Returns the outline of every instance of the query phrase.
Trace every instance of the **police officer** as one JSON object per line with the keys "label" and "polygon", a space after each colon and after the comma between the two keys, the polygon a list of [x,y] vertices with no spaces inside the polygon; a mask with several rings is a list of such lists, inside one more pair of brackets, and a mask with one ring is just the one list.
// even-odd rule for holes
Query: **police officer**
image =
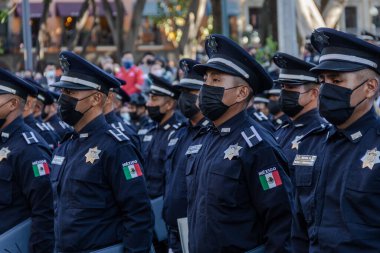
{"label": "police officer", "polygon": [[287,168],[286,159],[270,133],[264,130],[257,122],[247,115],[246,108],[252,96],[272,87],[272,80],[261,66],[243,49],[231,40],[221,35],[211,35],[206,41],[206,51],[210,59],[204,64],[195,66],[194,70],[201,74],[205,74],[205,83],[200,90],[199,103],[202,113],[213,122],[213,126],[206,133],[200,132],[184,154],[189,158],[186,164],[186,176],[188,196],[189,247],[191,252],[197,253],[208,252],[244,252],[264,245],[266,252],[289,252],[291,214],[289,201],[290,183],[289,179],[285,172]]}
{"label": "police officer", "polygon": [[153,84],[151,85],[149,97],[146,105],[150,118],[156,122],[156,125],[145,134],[142,139],[142,147],[143,157],[147,160],[144,167],[147,184],[148,193],[151,199],[159,197],[163,195],[164,179],[164,166],[166,151],[169,139],[172,134],[182,126],[182,122],[179,121],[177,116],[174,112],[176,107],[176,100],[178,99],[180,92],[167,81],[164,79],[151,74],[150,78]]}
{"label": "police officer", "polygon": [[184,72],[184,76],[176,87],[180,89],[181,93],[178,100],[178,105],[179,109],[188,120],[187,126],[181,128],[171,136],[168,144],[165,168],[165,188],[163,214],[164,219],[168,227],[169,233],[168,239],[169,247],[174,253],[178,253],[182,252],[181,242],[178,230],[177,219],[187,217],[187,195],[185,173],[185,168],[186,158],[185,153],[192,140],[202,127],[207,127],[210,122],[202,114],[197,104],[198,95],[203,83],[203,76],[193,71],[192,67],[199,63],[190,59],[182,59],[179,63],[180,68]]}
{"label": "police officer", "polygon": [[45,141],[28,126],[24,122],[22,118],[23,107],[29,94],[37,92],[34,87],[7,71],[0,68],[0,129],[1,133],[0,152],[0,234],[4,233],[28,218],[31,217],[31,230],[29,248],[29,252],[33,253],[38,252],[52,252],[54,244],[53,225],[53,201],[49,177],[51,156],[50,149]]}
{"label": "police officer", "polygon": [[250,103],[247,108],[247,112],[252,118],[258,122],[265,128],[269,131],[273,133],[275,130],[274,126],[270,120],[269,119],[267,115],[269,115],[268,105],[269,101],[264,94],[258,94],[252,99],[251,99]]}
{"label": "police officer", "polygon": [[291,178],[294,184],[294,173],[291,166],[298,149],[299,140],[310,131],[316,131],[324,128],[327,123],[319,114],[317,107],[318,103],[319,89],[318,75],[309,71],[316,65],[308,63],[290,55],[283,53],[276,53],[273,58],[274,63],[280,68],[279,80],[274,81],[282,86],[279,102],[281,109],[290,119],[290,121],[281,125],[274,134],[281,147],[290,163]]}
{"label": "police officer", "polygon": [[[43,108],[43,104],[46,99],[49,99],[46,92],[40,85],[30,78],[25,78],[25,82],[26,81],[37,89],[37,95],[33,94],[29,94],[26,102],[23,114],[24,119],[25,123],[31,127],[36,132],[43,137],[48,144],[51,149],[55,149],[58,145],[59,141],[59,137],[49,126],[42,122],[42,120],[40,117]],[[35,117],[35,114],[38,115],[38,121]],[[35,111],[37,106],[37,112]]]}
{"label": "police officer", "polygon": [[[124,120],[122,116],[121,115],[121,108],[127,103],[130,101],[130,97],[122,88],[118,88],[116,89],[115,90],[115,95],[113,101],[114,110],[116,115],[120,118]],[[122,84],[120,85],[124,85],[127,83],[123,80],[118,78],[115,78]]]}
{"label": "police officer", "polygon": [[312,33],[311,41],[316,50],[321,53],[319,64],[311,70],[318,72],[321,85],[319,101],[319,113],[334,126],[307,134],[299,145],[298,153],[294,159],[296,183],[296,217],[292,233],[294,252],[324,252],[328,253],[379,252],[380,246],[379,236],[380,232],[380,197],[379,193],[380,169],[380,146],[379,142],[380,130],[380,122],[373,109],[373,103],[379,92],[380,70],[380,48],[346,33],[327,28],[319,28]]}
{"label": "police officer", "polygon": [[55,151],[52,161],[52,168],[51,179],[54,199],[56,248],[57,252],[88,252],[107,247],[114,244],[123,243],[125,252],[148,252],[151,244],[153,219],[151,213],[151,209],[142,172],[141,160],[138,153],[125,134],[120,131],[109,126],[104,117],[102,111],[109,89],[119,87],[119,82],[99,68],[71,52],[65,51],[60,53],[60,62],[64,72],[59,82],[52,86],[63,89],[59,101],[59,110],[63,120],[74,127],[75,131],[73,135],[69,136]]}
{"label": "police officer", "polygon": [[131,98],[127,106],[128,112],[130,117],[131,123],[137,131],[137,135],[142,135],[146,134],[147,129],[153,124],[152,120],[148,117],[146,109],[146,102],[147,102],[145,98],[142,94],[136,93],[131,95]]}
{"label": "police officer", "polygon": [[281,91],[281,87],[279,83],[275,83],[272,89],[265,91],[268,96],[269,101],[268,106],[268,107],[270,114],[269,118],[274,126],[275,129],[279,128],[282,124],[289,122],[290,120],[286,114],[281,110],[281,107],[279,101]]}
{"label": "police officer", "polygon": [[118,87],[119,88],[111,88],[108,94],[106,101],[104,105],[103,112],[105,116],[106,121],[114,128],[119,130],[124,133],[127,137],[131,139],[132,142],[139,151],[141,148],[140,140],[136,133],[134,128],[130,125],[123,121],[122,117],[118,117],[115,111],[114,106],[115,106],[114,101],[118,95],[120,89],[121,91],[122,89]]}
{"label": "police officer", "polygon": [[60,94],[56,92],[49,91],[54,100],[54,102],[50,104],[45,104],[42,115],[42,117],[45,123],[52,129],[54,129],[55,133],[57,133],[60,138],[60,142],[62,140],[66,134],[69,134],[73,132],[73,131],[72,127],[60,119],[60,118],[57,114],[57,101],[59,98]]}

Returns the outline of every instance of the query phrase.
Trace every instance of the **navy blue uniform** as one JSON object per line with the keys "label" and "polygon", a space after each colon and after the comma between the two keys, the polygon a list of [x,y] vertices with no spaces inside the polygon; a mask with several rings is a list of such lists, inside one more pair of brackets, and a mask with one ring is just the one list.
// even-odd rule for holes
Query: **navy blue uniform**
{"label": "navy blue uniform", "polygon": [[276,139],[283,151],[289,163],[290,175],[293,185],[294,183],[294,172],[292,164],[295,156],[298,150],[298,146],[301,138],[305,136],[309,132],[314,131],[318,129],[323,128],[328,124],[319,114],[318,109],[314,109],[305,113],[295,120],[284,124],[274,133]]}
{"label": "navy blue uniform", "polygon": [[243,111],[227,121],[217,128],[213,127],[205,134],[198,136],[187,150],[186,176],[188,196],[189,248],[192,253],[214,252],[244,252],[265,243],[265,253],[284,252],[289,252],[290,246],[291,209],[289,203],[290,181],[285,172],[287,168],[287,161],[271,134],[263,128]]}
{"label": "navy blue uniform", "polygon": [[145,176],[147,181],[147,185],[148,193],[151,199],[153,199],[163,195],[164,191],[165,169],[164,170],[165,160],[166,154],[170,136],[182,126],[182,122],[178,120],[177,115],[173,113],[173,116],[162,125],[157,125],[153,128],[149,129],[142,139],[142,153],[145,160],[144,167]]}
{"label": "navy blue uniform", "polygon": [[120,131],[109,126],[102,114],[89,123],[78,133],[74,133],[71,138],[65,141],[55,150],[52,162],[52,169],[51,178],[54,196],[55,222],[56,248],[59,252],[87,252],[122,242],[127,252],[149,252],[152,236],[153,218],[144,178],[141,173],[142,169],[140,160],[135,149],[127,137]]}
{"label": "navy blue uniform", "polygon": [[105,115],[105,118],[108,123],[114,128],[119,130],[126,134],[131,140],[132,144],[133,143],[139,152],[141,150],[141,146],[140,139],[136,133],[135,129],[131,126],[124,122],[123,121],[122,119],[118,117],[114,111],[111,112]]}
{"label": "navy blue uniform", "polygon": [[247,110],[248,116],[249,114],[252,118],[253,119],[259,123],[265,128],[269,131],[273,133],[275,131],[275,127],[274,126],[267,116],[264,113],[256,111],[254,108],[248,108]]}
{"label": "navy blue uniform", "polygon": [[[171,136],[168,144],[165,167],[165,190],[164,194],[163,217],[169,229],[169,240],[176,240],[180,246],[178,230],[177,219],[187,217],[187,195],[185,166],[187,159],[185,153],[193,140],[193,139],[200,129],[208,126],[210,122],[206,119],[202,119],[197,125],[193,126],[190,123],[185,127],[180,128],[176,133]],[[179,249],[172,249],[176,252]],[[174,245],[177,243],[168,243]]]}
{"label": "navy blue uniform", "polygon": [[140,117],[138,121],[135,121],[131,120],[131,123],[132,125],[136,130],[139,136],[140,135],[144,135],[146,132],[139,133],[140,128],[141,129],[144,129],[152,125],[153,123],[153,121],[148,117],[150,116],[145,115],[141,117]]}
{"label": "navy blue uniform", "polygon": [[380,151],[379,137],[380,133],[380,123],[374,111],[371,110],[345,130],[338,130],[334,127],[327,127],[309,134],[300,143],[297,156],[294,161],[296,185],[296,217],[292,231],[294,252],[320,252],[327,253],[379,252],[380,246],[380,218],[379,214],[380,208]]}
{"label": "navy blue uniform", "polygon": [[283,114],[283,115],[276,119],[272,116],[271,115],[270,119],[273,125],[276,130],[284,124],[289,123],[287,122],[291,122],[290,121],[289,117],[285,114]]}
{"label": "navy blue uniform", "polygon": [[69,134],[73,132],[73,128],[63,121],[62,121],[56,114],[49,118],[47,122],[45,122],[50,128],[54,129],[55,133],[57,133],[59,136],[61,141],[67,133],[68,134]]}
{"label": "navy blue uniform", "polygon": [[0,234],[10,229],[30,217],[32,220],[30,243],[30,253],[41,252],[52,252],[54,244],[53,223],[53,201],[51,187],[49,179],[50,155],[50,149],[45,141],[28,126],[23,121],[20,116],[1,131],[0,158],[0,230]]}
{"label": "navy blue uniform", "polygon": [[44,140],[48,143],[49,147],[53,150],[57,147],[60,140],[58,135],[50,129],[50,127],[41,121],[42,122],[37,121],[32,114],[24,118],[25,123],[40,135],[41,135]]}

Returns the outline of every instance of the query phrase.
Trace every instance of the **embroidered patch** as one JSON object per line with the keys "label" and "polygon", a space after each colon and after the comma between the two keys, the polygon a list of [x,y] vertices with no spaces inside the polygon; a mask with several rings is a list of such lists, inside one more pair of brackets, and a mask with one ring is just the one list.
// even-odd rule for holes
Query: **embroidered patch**
{"label": "embroidered patch", "polygon": [[276,167],[272,167],[272,168],[264,170],[258,173],[259,175],[260,182],[262,186],[263,190],[268,190],[276,187],[282,185],[282,181],[278,171]]}
{"label": "embroidered patch", "polygon": [[141,168],[137,160],[132,161],[126,162],[122,164],[122,168],[126,179],[129,180],[134,178],[139,177],[143,175],[142,172]]}
{"label": "embroidered patch", "polygon": [[202,146],[202,144],[198,144],[198,145],[189,146],[185,154],[185,155],[194,154],[198,153]]}
{"label": "embroidered patch", "polygon": [[298,166],[314,166],[314,164],[317,158],[317,156],[311,155],[299,155],[297,154],[293,162],[293,165]]}
{"label": "embroidered patch", "polygon": [[173,138],[175,139],[171,139],[169,142],[168,146],[172,146],[176,144],[178,142],[178,138]]}
{"label": "embroidered patch", "polygon": [[37,177],[50,174],[50,170],[49,168],[46,160],[39,160],[41,161],[36,161],[32,163],[33,173],[34,171],[34,176]]}
{"label": "embroidered patch", "polygon": [[143,142],[150,142],[151,141],[153,136],[151,135],[146,135],[145,137],[144,135]]}

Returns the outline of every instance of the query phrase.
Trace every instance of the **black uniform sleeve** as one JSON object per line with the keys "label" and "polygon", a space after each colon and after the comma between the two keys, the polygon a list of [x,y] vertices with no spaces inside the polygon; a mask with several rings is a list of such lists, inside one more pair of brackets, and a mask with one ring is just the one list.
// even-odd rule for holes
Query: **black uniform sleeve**
{"label": "black uniform sleeve", "polygon": [[[252,159],[251,168],[245,169],[246,177],[248,181],[249,191],[252,203],[259,216],[258,220],[261,222],[262,234],[264,240],[266,253],[286,252],[290,252],[290,240],[291,220],[290,193],[290,181],[284,170],[285,162],[281,160],[272,147],[266,146],[258,148],[254,152]],[[266,177],[272,183],[268,185]],[[266,145],[262,143],[258,145]]]}
{"label": "black uniform sleeve", "polygon": [[[51,157],[49,153],[37,145],[27,145],[16,161],[15,160],[18,175],[17,177],[20,181],[18,182],[22,189],[23,194],[28,201],[31,208],[31,216],[32,222],[30,242],[30,253],[38,253],[53,252],[54,244],[54,226],[53,219],[54,215],[53,208],[53,201],[51,185],[49,178]],[[37,174],[34,170],[33,166],[38,164],[45,164],[48,168],[44,171]]]}
{"label": "black uniform sleeve", "polygon": [[292,230],[291,234],[292,240],[292,252],[308,252],[309,250],[309,239],[307,236],[308,232],[307,229],[307,225],[305,219],[303,215],[299,201],[295,198],[295,209],[292,222]]}
{"label": "black uniform sleeve", "polygon": [[108,173],[111,186],[116,200],[122,213],[124,230],[123,241],[126,252],[131,253],[149,252],[152,241],[154,219],[150,203],[148,196],[144,177],[142,174],[143,169],[139,158],[135,150],[131,144],[125,143],[123,145],[119,145],[111,156],[108,164],[113,164],[112,168],[108,168]]}

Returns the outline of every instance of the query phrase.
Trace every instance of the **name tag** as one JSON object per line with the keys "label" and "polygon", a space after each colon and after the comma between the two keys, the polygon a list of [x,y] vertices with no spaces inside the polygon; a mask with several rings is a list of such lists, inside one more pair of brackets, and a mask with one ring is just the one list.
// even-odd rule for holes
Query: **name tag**
{"label": "name tag", "polygon": [[148,129],[140,129],[137,134],[140,135],[145,135],[148,131]]}
{"label": "name tag", "polygon": [[172,146],[176,144],[178,140],[178,138],[174,138],[176,139],[171,139],[169,142],[168,146]]}
{"label": "name tag", "polygon": [[145,137],[144,135],[143,142],[150,142],[151,141],[153,136],[151,135],[146,135]]}
{"label": "name tag", "polygon": [[314,166],[315,162],[317,158],[317,156],[309,155],[296,155],[295,159],[294,160],[293,165],[298,166]]}
{"label": "name tag", "polygon": [[65,157],[55,155],[53,158],[52,163],[53,164],[58,165],[62,165],[63,161],[64,161]]}
{"label": "name tag", "polygon": [[202,144],[197,144],[199,145],[194,145],[189,147],[185,154],[185,155],[194,154],[198,153],[202,146]]}

